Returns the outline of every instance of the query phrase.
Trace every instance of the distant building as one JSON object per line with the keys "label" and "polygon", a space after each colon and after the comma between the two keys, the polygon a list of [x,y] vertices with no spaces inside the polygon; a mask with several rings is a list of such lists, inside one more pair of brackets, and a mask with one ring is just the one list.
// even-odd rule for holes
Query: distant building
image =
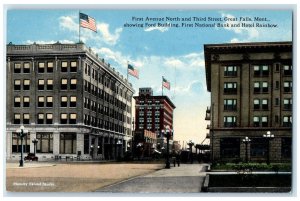
{"label": "distant building", "polygon": [[[269,155],[271,161],[290,161],[291,157],[292,133],[292,104],[293,100],[292,57],[292,42],[266,42],[264,43],[211,44],[204,46],[207,89],[211,94],[211,106],[207,109],[206,120],[210,120],[209,133],[212,157],[214,161],[221,160],[226,161],[240,159],[245,160],[247,152],[249,161],[266,161]],[[246,143],[242,143],[246,136],[251,140],[248,144],[248,150],[246,150]],[[269,140],[262,135],[270,133],[275,136]]]}
{"label": "distant building", "polygon": [[137,158],[138,157],[151,157],[154,150],[156,150],[157,137],[155,132],[154,134],[153,132],[146,130],[138,130],[134,132],[134,141],[133,148],[135,149],[134,152]]}
{"label": "distant building", "polygon": [[6,119],[7,159],[19,159],[21,146],[16,130],[23,124],[29,132],[25,139],[25,152],[34,152],[33,139],[37,139],[37,155],[40,160],[62,157],[75,157],[79,156],[83,159],[115,159],[117,152],[122,153],[127,149],[127,143],[132,139],[131,122],[132,114],[131,110],[132,104],[132,98],[134,91],[130,83],[121,75],[101,59],[82,43],[76,44],[57,44],[7,45],[6,65],[7,73],[6,82],[7,92]]}

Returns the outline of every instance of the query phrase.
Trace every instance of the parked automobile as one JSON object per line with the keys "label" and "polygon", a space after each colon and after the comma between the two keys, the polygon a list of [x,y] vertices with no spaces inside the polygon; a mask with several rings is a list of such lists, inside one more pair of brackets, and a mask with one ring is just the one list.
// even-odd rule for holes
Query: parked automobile
{"label": "parked automobile", "polygon": [[28,155],[24,157],[24,160],[34,161],[38,161],[38,157],[36,156],[32,153],[28,153]]}

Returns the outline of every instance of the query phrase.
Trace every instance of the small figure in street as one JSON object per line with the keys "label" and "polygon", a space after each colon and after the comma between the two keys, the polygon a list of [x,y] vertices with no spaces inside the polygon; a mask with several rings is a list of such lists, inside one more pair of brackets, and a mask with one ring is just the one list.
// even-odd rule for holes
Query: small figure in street
{"label": "small figure in street", "polygon": [[[180,165],[180,154],[178,152],[176,155],[176,161],[179,168]],[[175,161],[174,163],[174,168],[175,166]]]}

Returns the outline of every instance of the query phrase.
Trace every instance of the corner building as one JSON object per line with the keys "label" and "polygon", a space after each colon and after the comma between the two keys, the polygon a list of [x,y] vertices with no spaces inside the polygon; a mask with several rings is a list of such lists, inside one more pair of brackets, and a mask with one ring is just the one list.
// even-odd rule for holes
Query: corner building
{"label": "corner building", "polygon": [[132,98],[134,91],[130,83],[105,61],[101,59],[82,43],[74,44],[48,44],[14,45],[10,43],[7,47],[6,102],[6,138],[7,142],[6,153],[7,159],[20,160],[21,141],[18,137],[16,131],[22,124],[29,131],[24,140],[24,153],[34,152],[33,138],[38,140],[36,150],[39,160],[55,159],[60,158],[101,159],[109,160],[115,159],[117,155],[125,152],[132,137],[131,122],[132,114],[131,110],[132,104]]}
{"label": "corner building", "polygon": [[[204,45],[207,89],[211,94],[211,105],[206,112],[206,120],[210,120],[209,133],[212,161],[228,161],[245,160],[247,152],[249,161],[260,161],[264,162],[269,158],[271,162],[282,162],[291,160],[292,133],[292,107],[293,97],[292,88],[293,84],[292,73],[292,42],[265,42],[261,43],[214,44]],[[269,140],[262,136],[268,132],[275,136]],[[242,141],[247,136],[251,140],[247,145]]]}

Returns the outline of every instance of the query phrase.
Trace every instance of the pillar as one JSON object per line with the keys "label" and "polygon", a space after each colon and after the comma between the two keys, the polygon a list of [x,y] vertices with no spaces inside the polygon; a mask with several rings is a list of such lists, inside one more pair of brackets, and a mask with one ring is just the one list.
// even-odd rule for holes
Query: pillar
{"label": "pillar", "polygon": [[60,153],[60,133],[58,132],[53,132],[53,155],[59,155]]}
{"label": "pillar", "polygon": [[11,159],[12,155],[12,132],[6,132],[6,159]]}
{"label": "pillar", "polygon": [[93,159],[97,159],[98,157],[98,139],[99,141],[98,136],[95,137],[95,138],[93,150]]}
{"label": "pillar", "polygon": [[81,155],[85,154],[84,153],[84,134],[82,133],[77,133],[76,138],[76,154],[78,154],[78,152],[81,152]]}
{"label": "pillar", "polygon": [[105,143],[105,137],[102,137],[102,143],[101,147],[102,151],[102,158],[104,161],[105,157],[105,153],[104,155],[105,147],[104,149]]}
{"label": "pillar", "polygon": [[[32,142],[35,138],[36,140],[36,132],[32,132],[31,130],[30,135],[30,153],[34,153],[34,144]],[[38,143],[40,143],[39,140]]]}

